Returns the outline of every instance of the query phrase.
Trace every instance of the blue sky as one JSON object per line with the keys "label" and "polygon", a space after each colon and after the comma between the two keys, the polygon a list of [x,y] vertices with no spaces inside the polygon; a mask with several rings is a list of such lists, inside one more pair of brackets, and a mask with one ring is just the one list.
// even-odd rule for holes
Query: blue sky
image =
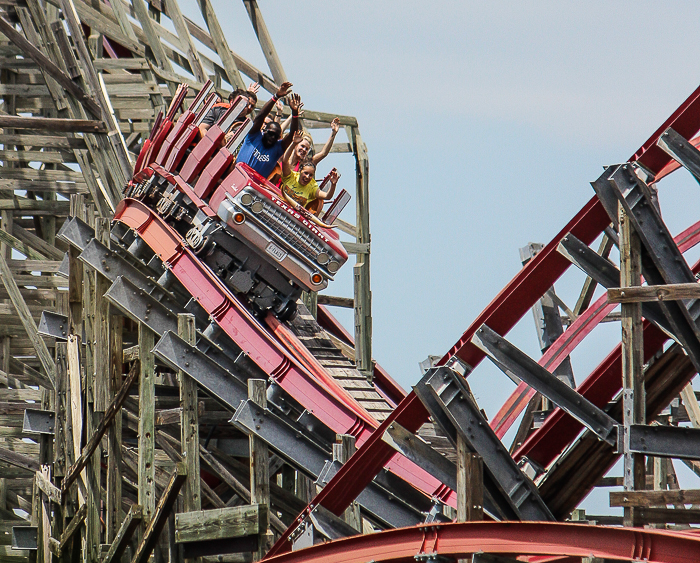
{"label": "blue sky", "polygon": [[[407,389],[419,378],[418,363],[430,354],[444,355],[471,322],[520,268],[518,249],[530,241],[547,243],[593,194],[590,184],[606,165],[626,160],[700,83],[700,36],[697,32],[700,4],[693,2],[511,2],[325,1],[259,2],[285,71],[309,109],[357,116],[370,156],[374,357]],[[659,186],[663,214],[674,235],[700,217],[700,187],[683,170]],[[261,68],[267,69],[242,3],[212,0],[232,49]],[[619,324],[602,325],[573,356],[575,377],[580,382],[619,340]],[[469,379],[482,406],[493,416],[514,385],[485,361]],[[539,356],[531,315],[527,314],[508,337],[532,356]],[[572,270],[557,286],[558,294],[573,308],[584,276]],[[319,174],[337,165],[351,188],[354,184],[352,160],[344,156],[331,157],[319,167]],[[329,293],[351,296],[351,267],[345,266]],[[183,12],[201,23],[195,0],[181,2]],[[351,327],[351,314],[338,314]]]}

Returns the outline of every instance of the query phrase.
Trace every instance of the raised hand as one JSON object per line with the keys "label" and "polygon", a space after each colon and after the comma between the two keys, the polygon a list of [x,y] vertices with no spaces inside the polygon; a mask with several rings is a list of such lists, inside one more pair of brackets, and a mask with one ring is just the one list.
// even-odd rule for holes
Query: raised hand
{"label": "raised hand", "polygon": [[335,186],[340,178],[340,174],[338,172],[336,168],[333,168],[329,174],[329,181]]}
{"label": "raised hand", "polygon": [[253,93],[257,93],[260,88],[260,84],[256,82],[251,82],[246,90]]}
{"label": "raised hand", "polygon": [[332,120],[331,124],[331,128],[334,135],[338,133],[340,124],[339,118],[337,117]]}
{"label": "raised hand", "polygon": [[293,136],[292,144],[295,145],[299,144],[303,139],[303,131],[299,130],[296,130]]}
{"label": "raised hand", "polygon": [[298,113],[303,106],[300,96],[295,93],[290,96],[288,103],[290,108],[293,111]]}
{"label": "raised hand", "polygon": [[275,95],[278,99],[283,97],[287,95],[290,91],[293,85],[291,82],[284,82],[279,88]]}

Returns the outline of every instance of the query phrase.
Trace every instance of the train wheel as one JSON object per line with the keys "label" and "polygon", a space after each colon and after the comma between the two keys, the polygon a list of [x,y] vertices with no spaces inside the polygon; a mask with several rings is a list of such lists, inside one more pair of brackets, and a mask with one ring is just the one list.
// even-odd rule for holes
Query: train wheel
{"label": "train wheel", "polygon": [[287,302],[277,314],[278,319],[283,322],[287,322],[291,321],[296,317],[297,313],[297,305],[295,301],[289,301]]}

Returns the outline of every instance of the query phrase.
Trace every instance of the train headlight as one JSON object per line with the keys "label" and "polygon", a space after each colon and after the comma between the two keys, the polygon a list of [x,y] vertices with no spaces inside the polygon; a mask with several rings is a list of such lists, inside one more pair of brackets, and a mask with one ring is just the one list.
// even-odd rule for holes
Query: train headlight
{"label": "train headlight", "polygon": [[327,267],[329,272],[334,273],[338,271],[340,267],[340,263],[334,260],[329,263]]}
{"label": "train headlight", "polygon": [[328,263],[330,259],[330,256],[325,252],[320,252],[317,256],[317,262],[322,265],[324,265]]}
{"label": "train headlight", "polygon": [[316,285],[320,285],[323,281],[323,277],[320,273],[316,272],[311,275],[311,282]]}
{"label": "train headlight", "polygon": [[263,211],[263,203],[259,200],[258,200],[253,203],[251,208],[253,212],[257,214]]}
{"label": "train headlight", "polygon": [[241,204],[245,206],[250,206],[253,202],[253,196],[249,193],[245,193],[241,196],[240,200]]}
{"label": "train headlight", "polygon": [[238,212],[233,215],[233,220],[235,224],[242,224],[245,220],[245,216],[242,212]]}

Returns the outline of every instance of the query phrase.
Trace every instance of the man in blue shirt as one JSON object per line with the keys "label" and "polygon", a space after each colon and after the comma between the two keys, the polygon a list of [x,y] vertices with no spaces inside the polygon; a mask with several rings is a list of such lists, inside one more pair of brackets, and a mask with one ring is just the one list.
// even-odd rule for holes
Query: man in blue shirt
{"label": "man in blue shirt", "polygon": [[289,102],[289,106],[292,111],[292,120],[288,134],[283,139],[281,126],[275,122],[270,123],[263,129],[265,118],[271,111],[278,99],[282,98],[288,94],[292,84],[287,81],[280,86],[277,92],[263,107],[253,122],[252,127],[245,139],[238,154],[237,161],[247,164],[262,176],[266,178],[272,173],[278,161],[292,142],[294,134],[299,128],[299,111],[303,105],[298,94],[291,94]]}

